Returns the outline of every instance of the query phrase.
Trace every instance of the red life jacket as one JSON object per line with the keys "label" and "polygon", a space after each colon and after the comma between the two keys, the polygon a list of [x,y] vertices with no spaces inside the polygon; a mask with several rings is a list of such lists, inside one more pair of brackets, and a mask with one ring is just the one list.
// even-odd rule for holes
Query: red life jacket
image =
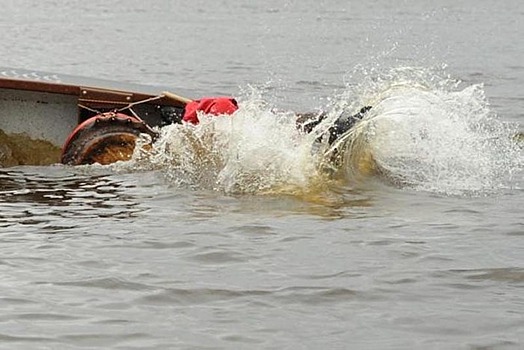
{"label": "red life jacket", "polygon": [[204,98],[199,100],[195,100],[190,102],[186,105],[184,115],[182,120],[197,125],[199,122],[197,112],[201,111],[206,114],[218,115],[222,115],[224,114],[229,115],[234,113],[238,109],[238,105],[235,99],[227,97],[214,97],[210,98]]}

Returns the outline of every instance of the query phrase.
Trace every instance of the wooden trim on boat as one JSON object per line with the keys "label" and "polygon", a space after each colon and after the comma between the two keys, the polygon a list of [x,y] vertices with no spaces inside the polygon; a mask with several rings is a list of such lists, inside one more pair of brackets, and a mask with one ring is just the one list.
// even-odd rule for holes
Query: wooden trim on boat
{"label": "wooden trim on boat", "polygon": [[[168,94],[168,96],[159,89],[151,86],[146,86],[135,84],[128,84],[118,83],[123,88],[103,87],[102,86],[118,84],[114,82],[88,78],[70,76],[66,75],[60,76],[56,74],[21,70],[3,70],[0,67],[0,88],[18,90],[42,92],[65,95],[77,96],[80,103],[86,106],[94,108],[98,107],[102,108],[109,105],[124,106],[130,103],[134,103],[158,96],[164,96],[154,101],[154,105],[163,105],[179,107],[183,107],[191,99],[182,97],[178,95]],[[176,95],[178,98],[171,98]],[[153,90],[157,90],[156,94]]]}

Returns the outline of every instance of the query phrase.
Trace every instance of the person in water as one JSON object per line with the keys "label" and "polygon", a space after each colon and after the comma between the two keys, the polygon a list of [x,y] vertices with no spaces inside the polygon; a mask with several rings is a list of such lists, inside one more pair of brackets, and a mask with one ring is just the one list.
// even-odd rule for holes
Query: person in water
{"label": "person in water", "polygon": [[[202,112],[206,114],[217,115],[232,115],[238,108],[238,103],[234,98],[228,97],[210,97],[192,101],[186,104],[183,115],[181,120],[195,125],[199,123],[198,112]],[[341,115],[328,130],[329,136],[328,142],[331,144],[353,127],[371,108],[370,106],[364,106],[359,112],[354,115]],[[297,123],[305,132],[309,133],[322,121],[326,118],[326,113],[305,113],[297,115]]]}
{"label": "person in water", "polygon": [[[110,164],[120,160],[129,160],[132,156],[138,134],[145,133],[150,134],[153,140],[158,136],[157,132],[139,118],[135,118],[115,112],[108,112],[91,118],[80,124],[70,135],[66,141],[62,150],[61,163],[75,165],[96,163],[103,164]],[[238,102],[232,97],[207,97],[187,102],[183,109],[165,109],[169,112],[162,115],[163,126],[175,123],[189,123],[195,125],[200,122],[198,118],[199,113],[210,115],[233,115],[238,109]],[[342,114],[327,131],[329,144],[333,143],[355,125],[371,107],[364,107],[355,115]],[[328,116],[324,113],[306,113],[297,115],[297,127],[308,134]]]}

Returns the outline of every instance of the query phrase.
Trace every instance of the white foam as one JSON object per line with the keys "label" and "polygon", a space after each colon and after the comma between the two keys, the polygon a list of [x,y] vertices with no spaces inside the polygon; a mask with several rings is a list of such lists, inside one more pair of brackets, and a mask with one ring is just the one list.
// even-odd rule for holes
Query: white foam
{"label": "white foam", "polygon": [[[374,106],[360,127],[356,129],[352,139],[365,138],[366,151],[371,152],[372,156],[383,176],[403,186],[408,186],[416,189],[452,195],[490,193],[512,185],[510,175],[522,167],[522,153],[510,136],[515,132],[515,127],[499,120],[490,109],[485,97],[482,85],[474,85],[459,89],[455,83],[446,79],[437,80],[435,76],[431,76],[432,84],[427,84],[428,80],[420,79],[421,73],[414,74],[409,70],[405,70],[403,75],[390,74],[395,79],[383,81],[379,89],[367,91],[367,98],[375,101]],[[355,152],[360,150],[351,149],[347,152]]]}
{"label": "white foam", "polygon": [[199,115],[200,125],[173,125],[163,128],[160,139],[156,142],[152,152],[143,152],[135,158],[139,167],[161,168],[173,183],[189,185],[235,193],[258,193],[286,187],[307,188],[309,182],[317,173],[317,157],[311,149],[313,143],[312,136],[300,132],[296,126],[296,117],[293,113],[273,111],[261,101],[251,100],[240,104],[240,109],[231,116],[213,116]]}

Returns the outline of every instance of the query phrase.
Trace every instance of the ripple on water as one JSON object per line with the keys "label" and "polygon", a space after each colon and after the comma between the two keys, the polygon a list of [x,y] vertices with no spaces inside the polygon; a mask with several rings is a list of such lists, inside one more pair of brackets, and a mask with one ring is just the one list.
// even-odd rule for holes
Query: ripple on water
{"label": "ripple on water", "polygon": [[23,168],[0,169],[0,210],[2,214],[0,218],[0,228],[15,230],[18,234],[37,233],[53,234],[68,233],[85,230],[86,224],[94,219],[101,219],[105,218],[113,220],[132,218],[142,211],[132,194],[128,194],[129,184],[113,175],[104,175],[75,173],[72,169],[63,167],[47,168]]}

